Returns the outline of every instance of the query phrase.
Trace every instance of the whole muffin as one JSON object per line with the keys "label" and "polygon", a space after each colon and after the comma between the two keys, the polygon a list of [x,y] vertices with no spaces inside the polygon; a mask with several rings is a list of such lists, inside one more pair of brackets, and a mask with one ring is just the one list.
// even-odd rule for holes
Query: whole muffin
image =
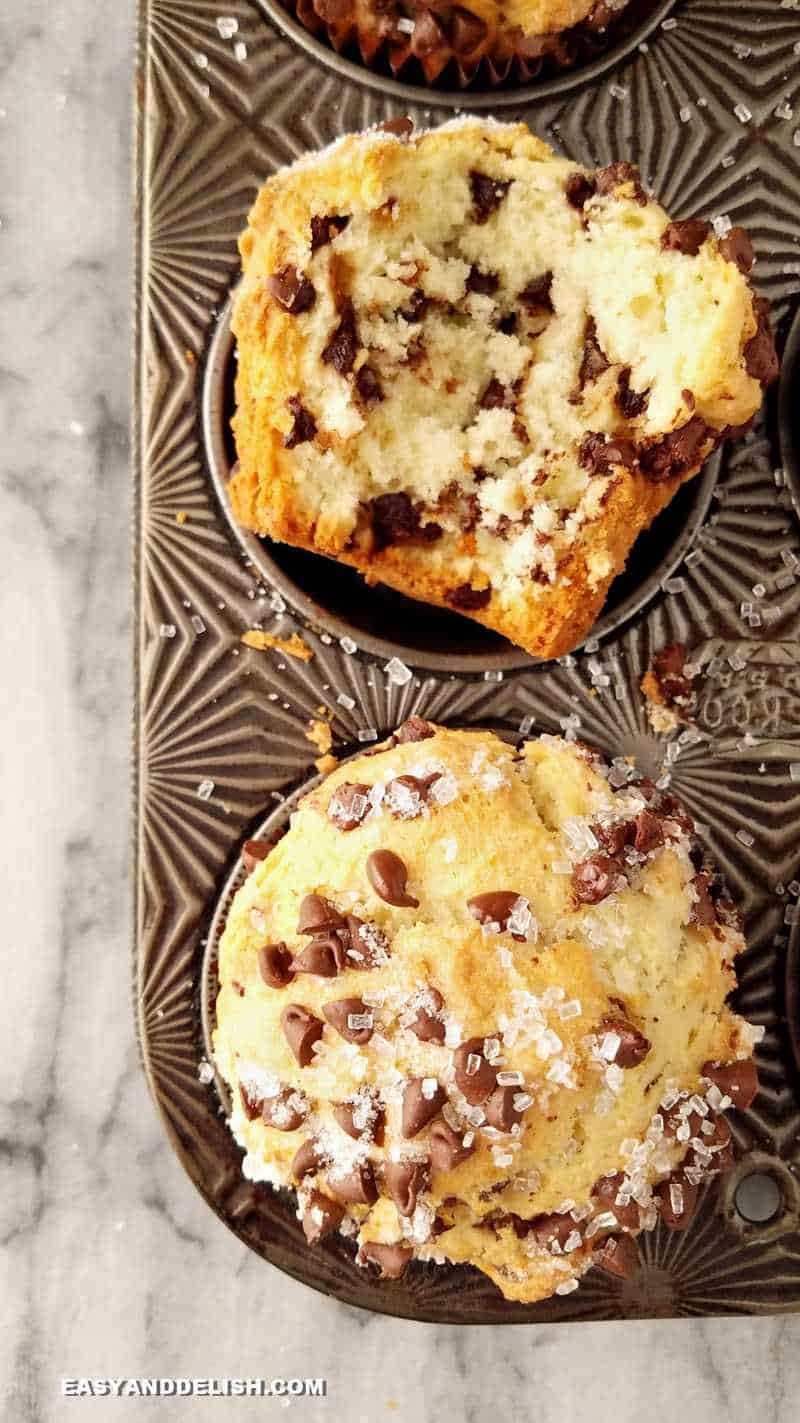
{"label": "whole muffin", "polygon": [[257,200],[241,243],[243,274],[232,321],[238,344],[235,432],[239,463],[229,486],[235,516],[255,532],[329,555],[418,599],[459,609],[540,657],[556,656],[576,645],[591,627],[634,541],[721,439],[749,423],[777,369],[765,303],[754,296],[747,279],[753,251],[739,228],[718,238],[704,220],[673,221],[644,193],[635,169],[622,162],[591,174],[554,154],[523,126],[468,118],[417,136],[376,131],[348,137],[269,179]]}
{"label": "whole muffin", "polygon": [[689,1224],[703,1183],[733,1159],[725,1107],[749,1105],[758,1087],[751,1052],[759,1034],[726,1006],[743,940],[730,902],[698,853],[691,820],[671,796],[643,781],[624,783],[584,746],[545,735],[514,750],[490,733],[444,730],[413,717],[383,746],[342,766],[302,801],[284,838],[254,868],[235,898],[220,945],[215,1059],[232,1093],[231,1129],[245,1152],[246,1177],[297,1190],[298,1214],[310,1245],[336,1229],[356,1240],[358,1263],[396,1278],[412,1259],[469,1263],[484,1271],[510,1300],[533,1301],[572,1290],[593,1263],[622,1274],[636,1265],[635,1235],[661,1219],[677,1230]]}

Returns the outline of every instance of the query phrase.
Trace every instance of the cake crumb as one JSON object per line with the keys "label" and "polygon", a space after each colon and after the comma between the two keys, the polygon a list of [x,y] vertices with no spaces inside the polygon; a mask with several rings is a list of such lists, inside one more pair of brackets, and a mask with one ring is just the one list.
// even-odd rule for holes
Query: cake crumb
{"label": "cake crumb", "polygon": [[185,525],[189,517],[187,511],[181,510],[176,513],[175,518],[176,523],[181,526]]}
{"label": "cake crumb", "polygon": [[664,648],[654,656],[649,667],[640,682],[640,687],[647,704],[647,713],[652,729],[658,734],[666,734],[676,730],[682,723],[690,722],[694,696],[691,682],[695,674],[694,669],[690,670],[687,650],[684,644],[676,643]]}
{"label": "cake crumb", "polygon": [[293,633],[289,638],[280,638],[275,635],[252,628],[242,635],[241,641],[250,648],[257,650],[275,649],[299,660],[307,662],[313,658],[314,652],[297,632]]}
{"label": "cake crumb", "polygon": [[335,769],[339,764],[338,758],[331,754],[325,754],[316,759],[314,764],[319,773],[326,775]]}
{"label": "cake crumb", "polygon": [[312,720],[305,734],[306,739],[316,746],[324,758],[331,750],[332,744],[332,732],[330,724],[326,721],[318,720]]}

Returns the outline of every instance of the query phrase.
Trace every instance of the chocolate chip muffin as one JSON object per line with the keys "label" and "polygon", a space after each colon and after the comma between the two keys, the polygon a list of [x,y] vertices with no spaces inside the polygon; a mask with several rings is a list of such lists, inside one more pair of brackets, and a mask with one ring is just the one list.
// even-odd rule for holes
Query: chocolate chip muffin
{"label": "chocolate chip muffin", "polygon": [[215,1057],[232,1095],[231,1129],[245,1152],[244,1176],[297,1191],[297,1213],[310,1246],[336,1230],[353,1240],[359,1264],[383,1277],[398,1277],[412,1260],[470,1263],[486,1273],[509,1299],[532,1301],[573,1290],[593,1264],[620,1275],[636,1267],[635,1236],[661,1219],[677,1231],[689,1225],[703,1185],[733,1159],[725,1108],[749,1105],[758,1087],[751,1053],[759,1034],[726,1006],[743,940],[732,905],[697,849],[691,819],[672,797],[645,781],[627,780],[581,744],[543,735],[515,751],[490,733],[446,731],[414,718],[379,748],[342,766],[304,799],[278,845],[248,852],[250,873],[233,903],[220,947]]}
{"label": "chocolate chip muffin", "polygon": [[356,45],[365,63],[373,66],[385,60],[393,73],[408,78],[415,67],[428,84],[451,79],[465,86],[478,76],[491,86],[511,75],[528,80],[544,70],[565,70],[583,54],[596,53],[607,30],[626,8],[630,0],[512,0],[500,7],[495,0],[470,0],[468,5],[412,0],[294,0],[283,0],[312,34],[324,31],[337,52]]}
{"label": "chocolate chip muffin", "polygon": [[415,598],[460,610],[542,658],[567,652],[587,633],[634,541],[722,438],[748,425],[777,369],[765,304],[748,285],[753,249],[739,228],[718,239],[704,220],[671,222],[626,162],[590,173],[555,155],[523,126],[469,118],[420,135],[376,131],[349,137],[270,179],[256,201],[241,246],[243,273],[232,322],[238,342],[235,431],[239,462],[229,486],[235,516],[252,530],[341,560]]}

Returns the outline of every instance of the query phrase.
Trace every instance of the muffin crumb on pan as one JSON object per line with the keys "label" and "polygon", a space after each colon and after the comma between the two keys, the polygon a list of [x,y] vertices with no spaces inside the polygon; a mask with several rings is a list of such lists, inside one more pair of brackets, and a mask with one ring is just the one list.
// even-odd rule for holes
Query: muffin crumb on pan
{"label": "muffin crumb on pan", "polygon": [[235,517],[255,532],[339,559],[415,598],[455,609],[496,630],[535,656],[554,657],[577,645],[591,626],[634,541],[720,441],[748,427],[777,368],[766,302],[749,287],[752,247],[740,228],[718,238],[704,219],[672,221],[645,192],[636,169],[623,161],[591,173],[555,155],[522,125],[465,118],[414,138],[409,120],[346,138],[269,179],[255,203],[241,245],[243,274],[232,321],[238,344],[235,429],[238,459],[229,489]]}
{"label": "muffin crumb on pan", "polygon": [[571,1291],[593,1264],[619,1275],[636,1268],[635,1236],[661,1220],[674,1230],[687,1228],[704,1184],[733,1161],[725,1109],[750,1105],[758,1087],[751,1051],[760,1034],[726,1006],[743,941],[735,910],[698,848],[691,819],[673,797],[644,780],[613,790],[603,760],[580,744],[545,735],[515,751],[490,733],[446,731],[416,717],[381,746],[341,767],[300,803],[287,833],[272,847],[246,846],[248,877],[234,899],[220,944],[215,1059],[232,1093],[231,1129],[245,1151],[244,1176],[297,1191],[297,1213],[310,1246],[337,1230],[354,1242],[358,1264],[384,1278],[398,1278],[413,1259],[472,1264],[487,1274],[509,1300],[532,1301]]}

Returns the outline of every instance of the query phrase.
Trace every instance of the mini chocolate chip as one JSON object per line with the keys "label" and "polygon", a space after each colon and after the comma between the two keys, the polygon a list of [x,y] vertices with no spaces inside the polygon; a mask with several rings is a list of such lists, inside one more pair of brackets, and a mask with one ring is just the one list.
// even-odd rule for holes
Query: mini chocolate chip
{"label": "mini chocolate chip", "polygon": [[611,468],[620,466],[631,469],[637,461],[637,452],[633,441],[624,437],[606,437],[600,433],[589,433],[584,438],[579,449],[579,460],[582,467],[592,474],[599,473],[607,473]]}
{"label": "mini chocolate chip", "polygon": [[313,1047],[322,1036],[323,1024],[317,1017],[302,1005],[290,1004],[281,1013],[281,1025],[288,1044],[300,1067],[305,1068],[313,1059]]}
{"label": "mini chocolate chip", "polygon": [[315,1174],[324,1163],[324,1155],[317,1140],[313,1138],[309,1138],[299,1147],[293,1158],[290,1169],[292,1176],[297,1180],[303,1180],[306,1176]]}
{"label": "mini chocolate chip", "polygon": [[601,348],[597,336],[595,319],[588,316],[584,336],[584,347],[578,377],[579,388],[582,392],[588,382],[594,381],[610,367],[610,363]]}
{"label": "mini chocolate chip", "polygon": [[689,1227],[696,1211],[698,1198],[698,1188],[682,1180],[668,1180],[660,1184],[656,1189],[660,1213],[665,1225],[670,1229],[682,1231]]}
{"label": "mini chocolate chip", "polygon": [[300,904],[297,928],[297,933],[301,935],[313,934],[341,928],[345,921],[330,900],[319,894],[313,893],[305,896]]}
{"label": "mini chocolate chip", "polygon": [[437,772],[425,777],[419,777],[409,774],[396,777],[387,782],[382,806],[396,818],[407,820],[417,818],[428,804],[430,788],[439,779],[441,774]]}
{"label": "mini chocolate chip", "polygon": [[283,941],[279,943],[266,945],[259,948],[257,957],[260,976],[266,985],[275,989],[283,988],[291,982],[294,976],[291,966],[292,955]]}
{"label": "mini chocolate chip", "polygon": [[454,53],[461,59],[484,42],[488,32],[487,22],[476,14],[460,5],[454,5],[450,13],[450,40]]}
{"label": "mini chocolate chip", "polygon": [[696,874],[692,882],[695,893],[695,898],[690,911],[690,920],[702,927],[713,927],[717,922],[717,912],[709,891],[712,876],[706,872]]}
{"label": "mini chocolate chip", "polygon": [[[446,1031],[444,1021],[420,1005],[417,1010],[415,1020],[407,1025],[409,1030],[415,1034],[420,1041],[440,1043],[444,1041]],[[426,998],[432,1000],[436,1013],[440,1012],[444,1004],[442,996],[434,987],[428,986],[426,993]]]}
{"label": "mini chocolate chip", "polygon": [[339,233],[345,229],[350,221],[350,217],[330,214],[323,216],[311,216],[311,250],[312,254],[322,247],[330,243]]}
{"label": "mini chocolate chip", "polygon": [[365,1262],[376,1265],[379,1269],[381,1279],[398,1279],[403,1275],[408,1264],[413,1257],[413,1248],[399,1243],[390,1244],[378,1242],[364,1242],[360,1247],[358,1253],[358,1262],[363,1264]]}
{"label": "mini chocolate chip", "polygon": [[509,312],[501,318],[498,324],[498,329],[505,334],[510,335],[514,334],[517,328],[518,322],[518,314],[514,312]]}
{"label": "mini chocolate chip", "polygon": [[389,942],[385,934],[374,924],[366,924],[355,916],[348,916],[347,925],[349,940],[348,948],[353,951],[347,953],[345,967],[367,970],[385,964],[390,950]]}
{"label": "mini chocolate chip", "polygon": [[389,546],[415,537],[419,534],[420,522],[419,514],[407,493],[398,492],[379,496],[370,502],[372,527],[376,551],[380,551]]}
{"label": "mini chocolate chip", "polygon": [[421,289],[417,289],[412,293],[409,303],[405,306],[397,309],[397,316],[409,324],[419,323],[423,320],[431,304],[431,300],[427,297]]}
{"label": "mini chocolate chip", "polygon": [[687,423],[663,437],[660,441],[640,452],[640,464],[647,476],[656,482],[684,472],[698,461],[701,447],[710,433],[701,416],[694,416]]}
{"label": "mini chocolate chip", "polygon": [[725,1064],[718,1061],[708,1061],[703,1064],[702,1075],[710,1080],[726,1095],[730,1097],[735,1107],[744,1109],[750,1106],[758,1093],[759,1087],[757,1068],[753,1059],[744,1059]]}
{"label": "mini chocolate chip", "polygon": [[603,854],[595,854],[574,866],[572,873],[572,893],[576,904],[597,904],[616,891],[618,882],[623,872],[619,862]]}
{"label": "mini chocolate chip", "polygon": [[643,207],[649,200],[641,185],[640,173],[636,166],[626,161],[618,161],[598,169],[595,174],[595,180],[596,192],[602,196],[612,194],[619,187],[625,184],[631,184],[633,188],[633,196],[636,202]]}
{"label": "mini chocolate chip", "polygon": [[744,348],[745,367],[749,375],[766,387],[778,377],[779,365],[770,323],[770,304],[764,297],[754,297],[753,308],[757,323],[757,329],[754,335],[747,343]]}
{"label": "mini chocolate chip", "polygon": [[391,1197],[399,1213],[407,1217],[412,1216],[416,1208],[418,1195],[427,1189],[430,1181],[430,1160],[387,1161],[384,1166],[383,1176]]}
{"label": "mini chocolate chip", "polygon": [[467,906],[471,914],[480,924],[496,923],[500,925],[501,930],[505,930],[509,919],[520,896],[519,891],[508,891],[497,890],[487,892],[471,897],[467,902]]}
{"label": "mini chocolate chip", "polygon": [[263,1102],[263,1098],[251,1092],[240,1082],[239,1087],[240,1099],[246,1118],[251,1121],[260,1116]]}
{"label": "mini chocolate chip", "polygon": [[316,422],[311,412],[306,409],[297,397],[291,397],[286,403],[294,418],[292,430],[283,439],[284,448],[291,449],[314,438],[317,432]]}
{"label": "mini chocolate chip", "polygon": [[487,1060],[484,1054],[485,1037],[473,1037],[460,1044],[453,1054],[453,1064],[456,1085],[472,1107],[483,1103],[496,1086],[497,1072]]}
{"label": "mini chocolate chip", "polygon": [[525,288],[519,294],[518,299],[526,308],[529,314],[554,312],[551,291],[553,276],[553,271],[547,271],[529,281]]}
{"label": "mini chocolate chip", "polygon": [[570,1235],[579,1227],[570,1214],[551,1213],[537,1216],[530,1222],[524,1221],[520,1222],[525,1228],[525,1234],[533,1234],[538,1244],[543,1248],[551,1251],[555,1243],[562,1249]]}
{"label": "mini chocolate chip", "polygon": [[231,981],[231,987],[236,994],[240,997],[244,997],[246,993],[245,987],[237,980],[233,979]]}
{"label": "mini chocolate chip", "polygon": [[326,364],[330,364],[341,375],[346,375],[352,370],[358,347],[354,308],[351,298],[343,298],[339,306],[339,321],[328,342],[321,352],[321,358]]}
{"label": "mini chocolate chip", "polygon": [[479,401],[479,408],[484,410],[495,409],[515,409],[516,397],[513,388],[502,384],[498,379],[492,378],[483,393]]}
{"label": "mini chocolate chip", "polygon": [[348,1042],[360,1045],[366,1044],[373,1035],[373,1026],[350,1027],[349,1022],[350,1017],[372,1017],[371,1011],[360,998],[351,997],[322,1004],[322,1011],[326,1019],[342,1038]]}
{"label": "mini chocolate chip", "polygon": [[487,606],[491,600],[492,592],[491,585],[478,589],[474,588],[468,583],[463,583],[451,589],[445,594],[446,600],[450,605],[461,611],[474,611]]}
{"label": "mini chocolate chip", "polygon": [[609,1016],[601,1021],[600,1032],[616,1034],[621,1040],[613,1061],[620,1067],[626,1069],[637,1067],[650,1052],[651,1043],[634,1025],[624,1018]]}
{"label": "mini chocolate chip", "polygon": [[755,260],[755,253],[749,235],[741,226],[733,226],[726,235],[719,240],[718,245],[721,255],[727,260],[735,263],[741,272],[746,276],[751,270]]}
{"label": "mini chocolate chip", "polygon": [[298,315],[309,310],[315,302],[316,294],[314,287],[308,278],[298,272],[294,265],[287,265],[266,279],[267,290],[289,315]]}
{"label": "mini chocolate chip", "polygon": [[[416,1077],[407,1080],[403,1094],[402,1117],[402,1136],[407,1139],[416,1136],[434,1117],[438,1116],[447,1099],[445,1091],[435,1078]],[[422,1085],[427,1084],[428,1096]]]}
{"label": "mini chocolate chip", "polygon": [[297,1089],[285,1087],[276,1096],[264,1100],[261,1105],[261,1116],[264,1123],[280,1131],[296,1131],[307,1118],[307,1105]]}
{"label": "mini chocolate chip", "polygon": [[618,377],[618,386],[616,396],[617,405],[624,417],[629,420],[633,420],[645,411],[649,401],[649,389],[642,392],[633,391],[630,386],[631,368],[626,366],[620,369]]}
{"label": "mini chocolate chip", "polygon": [[368,1163],[358,1163],[349,1172],[334,1175],[329,1173],[327,1177],[327,1186],[338,1199],[346,1203],[372,1205],[377,1199],[378,1193],[372,1168]]}
{"label": "mini chocolate chip", "polygon": [[383,400],[384,396],[380,380],[374,369],[370,365],[366,364],[359,368],[355,377],[355,384],[358,395],[365,404],[377,403]]}
{"label": "mini chocolate chip", "polygon": [[241,856],[245,871],[249,874],[269,855],[274,847],[275,841],[271,840],[252,839],[246,841],[242,847]]}
{"label": "mini chocolate chip", "polygon": [[371,804],[367,798],[370,787],[365,784],[345,782],[338,786],[330,798],[327,809],[327,816],[340,831],[347,832],[358,827],[372,808]]}
{"label": "mini chocolate chip", "polygon": [[696,255],[711,231],[711,224],[705,220],[694,218],[670,222],[662,234],[661,241],[662,250],[669,251],[675,251],[688,255]]}
{"label": "mini chocolate chip", "polygon": [[640,1217],[639,1206],[632,1198],[624,1204],[618,1204],[617,1197],[621,1192],[625,1178],[622,1172],[614,1171],[600,1178],[592,1188],[591,1195],[601,1202],[603,1209],[611,1212],[620,1226],[626,1230],[634,1231],[640,1229]]}
{"label": "mini chocolate chip", "polygon": [[468,1159],[475,1151],[474,1141],[465,1147],[463,1139],[467,1129],[459,1132],[442,1118],[433,1123],[430,1134],[430,1146],[432,1165],[435,1170],[450,1171]]}
{"label": "mini chocolate chip", "polygon": [[470,188],[472,201],[472,217],[477,224],[483,225],[502,202],[510,185],[510,180],[498,180],[473,169],[469,175]]}
{"label": "mini chocolate chip", "polygon": [[643,810],[637,816],[634,823],[635,831],[633,843],[635,850],[642,854],[647,855],[664,843],[664,833],[662,821],[658,817],[648,810]]}
{"label": "mini chocolate chip", "polygon": [[308,1245],[314,1245],[338,1228],[342,1221],[345,1213],[343,1205],[318,1191],[314,1191],[307,1199],[302,1218],[302,1226]]}
{"label": "mini chocolate chip", "polygon": [[483,272],[477,266],[473,265],[470,269],[466,282],[466,291],[480,295],[493,296],[499,288],[499,276],[493,271]]}
{"label": "mini chocolate chip", "polygon": [[345,967],[340,962],[344,953],[340,941],[332,936],[315,938],[311,943],[292,958],[290,967],[294,973],[306,973],[320,977],[329,978],[337,976],[340,966]]}
{"label": "mini chocolate chip", "polygon": [[411,117],[405,116],[399,116],[387,119],[377,124],[376,128],[378,131],[392,134],[399,138],[403,139],[408,138],[413,131],[414,127],[414,121]]}
{"label": "mini chocolate chip", "polygon": [[392,851],[387,849],[379,849],[371,853],[367,859],[366,872],[370,883],[378,896],[387,903],[400,907],[418,907],[420,901],[407,893],[407,868],[403,860]]}
{"label": "mini chocolate chip", "polygon": [[592,828],[596,837],[609,856],[618,856],[626,846],[633,844],[636,832],[636,823],[632,820],[621,820],[608,825],[594,824]]}
{"label": "mini chocolate chip", "polygon": [[[378,1146],[383,1145],[385,1122],[385,1112],[380,1100],[373,1092],[370,1102],[370,1110],[364,1122],[362,1101],[346,1100],[333,1106],[333,1117],[339,1127],[349,1136],[358,1141],[371,1140]],[[359,1112],[359,1120],[364,1125],[356,1125],[355,1112]]]}
{"label": "mini chocolate chip", "polygon": [[411,715],[397,730],[394,734],[397,742],[403,744],[410,742],[418,742],[435,736],[435,730],[429,723],[419,716]]}
{"label": "mini chocolate chip", "polygon": [[503,1132],[510,1132],[512,1126],[521,1120],[524,1113],[514,1106],[514,1100],[522,1090],[518,1087],[510,1086],[497,1086],[484,1104],[487,1124]]}
{"label": "mini chocolate chip", "polygon": [[595,1257],[595,1264],[604,1272],[623,1279],[631,1278],[638,1270],[640,1265],[638,1248],[636,1242],[630,1235],[612,1236],[606,1239]]}
{"label": "mini chocolate chip", "polygon": [[580,172],[574,172],[567,179],[565,185],[565,192],[568,203],[577,210],[582,210],[585,204],[595,194],[596,184],[592,178]]}

